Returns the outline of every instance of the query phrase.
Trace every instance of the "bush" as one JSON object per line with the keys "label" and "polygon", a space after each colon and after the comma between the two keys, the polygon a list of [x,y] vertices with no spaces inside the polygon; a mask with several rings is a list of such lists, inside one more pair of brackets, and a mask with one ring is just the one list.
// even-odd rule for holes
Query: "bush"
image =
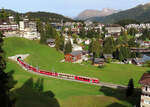
{"label": "bush", "polygon": [[112,62],[112,58],[107,58],[106,61],[107,63],[111,63]]}

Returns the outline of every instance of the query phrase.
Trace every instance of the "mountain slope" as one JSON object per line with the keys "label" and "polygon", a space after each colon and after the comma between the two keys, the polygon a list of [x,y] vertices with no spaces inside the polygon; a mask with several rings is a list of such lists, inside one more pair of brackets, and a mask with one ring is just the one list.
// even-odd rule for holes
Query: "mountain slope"
{"label": "mountain slope", "polygon": [[73,20],[66,17],[62,15],[54,13],[46,12],[29,12],[25,14],[29,16],[29,18],[33,19],[38,18],[42,21],[47,22],[45,21],[59,22],[62,20],[65,21],[73,21]]}
{"label": "mountain slope", "polygon": [[136,6],[135,8],[127,9],[129,10],[122,11],[118,13],[113,14],[108,16],[102,17],[97,17],[91,18],[88,20],[96,21],[104,23],[114,23],[120,20],[129,19],[137,20],[137,21],[141,22],[145,22],[150,21],[150,3],[148,3],[148,4]]}
{"label": "mountain slope", "polygon": [[118,13],[113,14],[108,16],[102,17],[97,17],[91,18],[88,20],[96,21],[104,23],[114,23],[120,20],[129,19],[137,20],[137,21],[141,22],[145,22],[150,21],[150,3],[148,3],[148,4],[136,6],[135,8],[127,9],[129,10],[122,11]]}
{"label": "mountain slope", "polygon": [[81,20],[85,20],[92,17],[99,17],[111,15],[111,14],[116,13],[119,11],[117,10],[105,8],[100,11],[98,10],[86,10],[80,13],[76,18],[76,19]]}
{"label": "mountain slope", "polygon": [[41,21],[45,22],[49,21],[54,22],[60,22],[61,20],[66,21],[73,21],[73,19],[68,18],[62,15],[56,13],[46,12],[34,12],[20,13],[17,12],[12,10],[8,9],[5,9],[6,12],[11,15],[16,16],[17,14],[18,13],[20,16],[21,17],[23,16],[21,15],[26,16],[26,15],[31,19],[35,19],[39,18]]}

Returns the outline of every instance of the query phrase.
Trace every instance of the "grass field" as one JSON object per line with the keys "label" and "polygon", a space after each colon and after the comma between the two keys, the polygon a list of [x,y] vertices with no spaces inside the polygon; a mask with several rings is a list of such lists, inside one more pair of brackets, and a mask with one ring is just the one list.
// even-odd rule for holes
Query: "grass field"
{"label": "grass field", "polygon": [[[18,98],[17,107],[25,107],[27,103],[27,105],[31,105],[31,107],[34,105],[38,107],[48,107],[48,105],[54,105],[54,107],[79,107],[80,104],[83,107],[107,107],[105,106],[112,107],[121,107],[120,103],[127,106],[131,106],[126,100],[115,97],[111,95],[107,95],[103,92],[100,87],[79,83],[71,82],[63,80],[58,80],[46,77],[43,77],[25,72],[22,68],[12,61],[8,60],[6,72],[14,70],[14,75],[13,73],[14,79],[18,81],[13,90]],[[53,70],[56,72],[63,72],[73,74],[99,78],[100,81],[126,85],[131,77],[134,79],[135,86],[139,86],[138,81],[143,73],[150,69],[147,68],[139,67],[132,65],[126,65],[108,64],[103,68],[94,67],[88,64],[84,65],[67,63],[63,63],[59,62],[65,57],[59,52],[54,49],[44,45],[40,45],[38,42],[34,41],[27,40],[22,38],[6,38],[4,44],[4,48],[7,57],[12,56],[18,54],[31,54],[25,61],[34,66],[37,66],[42,69],[49,70]],[[36,88],[35,87],[39,79],[42,79],[43,81],[41,85],[42,89]],[[107,96],[98,96],[100,95],[105,95]],[[48,99],[52,99],[49,102]],[[105,101],[102,100],[105,99]]]}
{"label": "grass field", "polygon": [[67,63],[63,63],[59,62],[65,57],[59,52],[58,52],[53,48],[49,48],[48,46],[40,45],[38,43],[31,41],[23,39],[17,38],[7,38],[5,41],[5,43],[4,48],[7,54],[7,56],[12,56],[18,54],[25,54],[29,53],[30,55],[26,60],[27,63],[34,65],[32,66],[37,66],[42,69],[49,70],[53,70],[56,72],[62,72],[71,74],[80,75],[86,76],[99,78],[100,80],[104,82],[108,82],[118,84],[128,85],[127,84],[129,80],[129,79],[133,78],[134,80],[135,86],[139,86],[138,82],[143,73],[149,70],[149,68],[139,67],[138,67],[134,65],[128,65],[110,64],[106,64],[104,68],[98,68],[93,66],[89,64],[85,65],[75,64]]}

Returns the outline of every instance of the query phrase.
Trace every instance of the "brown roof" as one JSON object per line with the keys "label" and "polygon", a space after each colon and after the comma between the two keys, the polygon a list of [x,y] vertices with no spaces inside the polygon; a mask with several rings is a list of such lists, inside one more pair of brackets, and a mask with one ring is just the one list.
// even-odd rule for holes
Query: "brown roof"
{"label": "brown roof", "polygon": [[144,73],[140,80],[139,81],[140,84],[145,85],[149,85],[150,87],[150,73]]}

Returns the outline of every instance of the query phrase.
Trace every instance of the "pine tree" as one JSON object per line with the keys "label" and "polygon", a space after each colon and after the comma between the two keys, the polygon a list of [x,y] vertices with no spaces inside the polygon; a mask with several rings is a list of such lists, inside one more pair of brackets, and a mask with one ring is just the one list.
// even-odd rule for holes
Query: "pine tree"
{"label": "pine tree", "polygon": [[7,73],[4,72],[4,71],[6,68],[5,54],[2,48],[3,42],[2,36],[3,36],[1,32],[0,33],[0,103],[1,107],[12,107],[12,103],[10,99],[9,94],[10,87],[8,85],[8,81],[9,77],[8,77]]}
{"label": "pine tree", "polygon": [[60,49],[60,44],[61,40],[59,34],[56,38],[55,43],[55,47],[57,51]]}
{"label": "pine tree", "polygon": [[40,42],[41,44],[45,44],[46,42],[46,36],[44,30],[42,29],[40,33]]}
{"label": "pine tree", "polygon": [[128,97],[133,95],[134,91],[134,86],[133,79],[130,79],[128,85],[128,87],[126,91],[126,96]]}
{"label": "pine tree", "polygon": [[62,51],[64,51],[64,41],[65,41],[63,36],[61,34],[60,40],[60,44],[59,49]]}
{"label": "pine tree", "polygon": [[65,52],[63,53],[67,54],[71,52],[72,52],[72,45],[70,40],[66,43],[65,48]]}
{"label": "pine tree", "polygon": [[20,20],[21,20],[19,14],[20,13],[16,13],[15,21],[16,21],[18,25]]}
{"label": "pine tree", "polygon": [[114,43],[114,41],[112,37],[109,37],[104,40],[104,45],[103,49],[105,54],[112,54],[113,53],[115,48]]}

